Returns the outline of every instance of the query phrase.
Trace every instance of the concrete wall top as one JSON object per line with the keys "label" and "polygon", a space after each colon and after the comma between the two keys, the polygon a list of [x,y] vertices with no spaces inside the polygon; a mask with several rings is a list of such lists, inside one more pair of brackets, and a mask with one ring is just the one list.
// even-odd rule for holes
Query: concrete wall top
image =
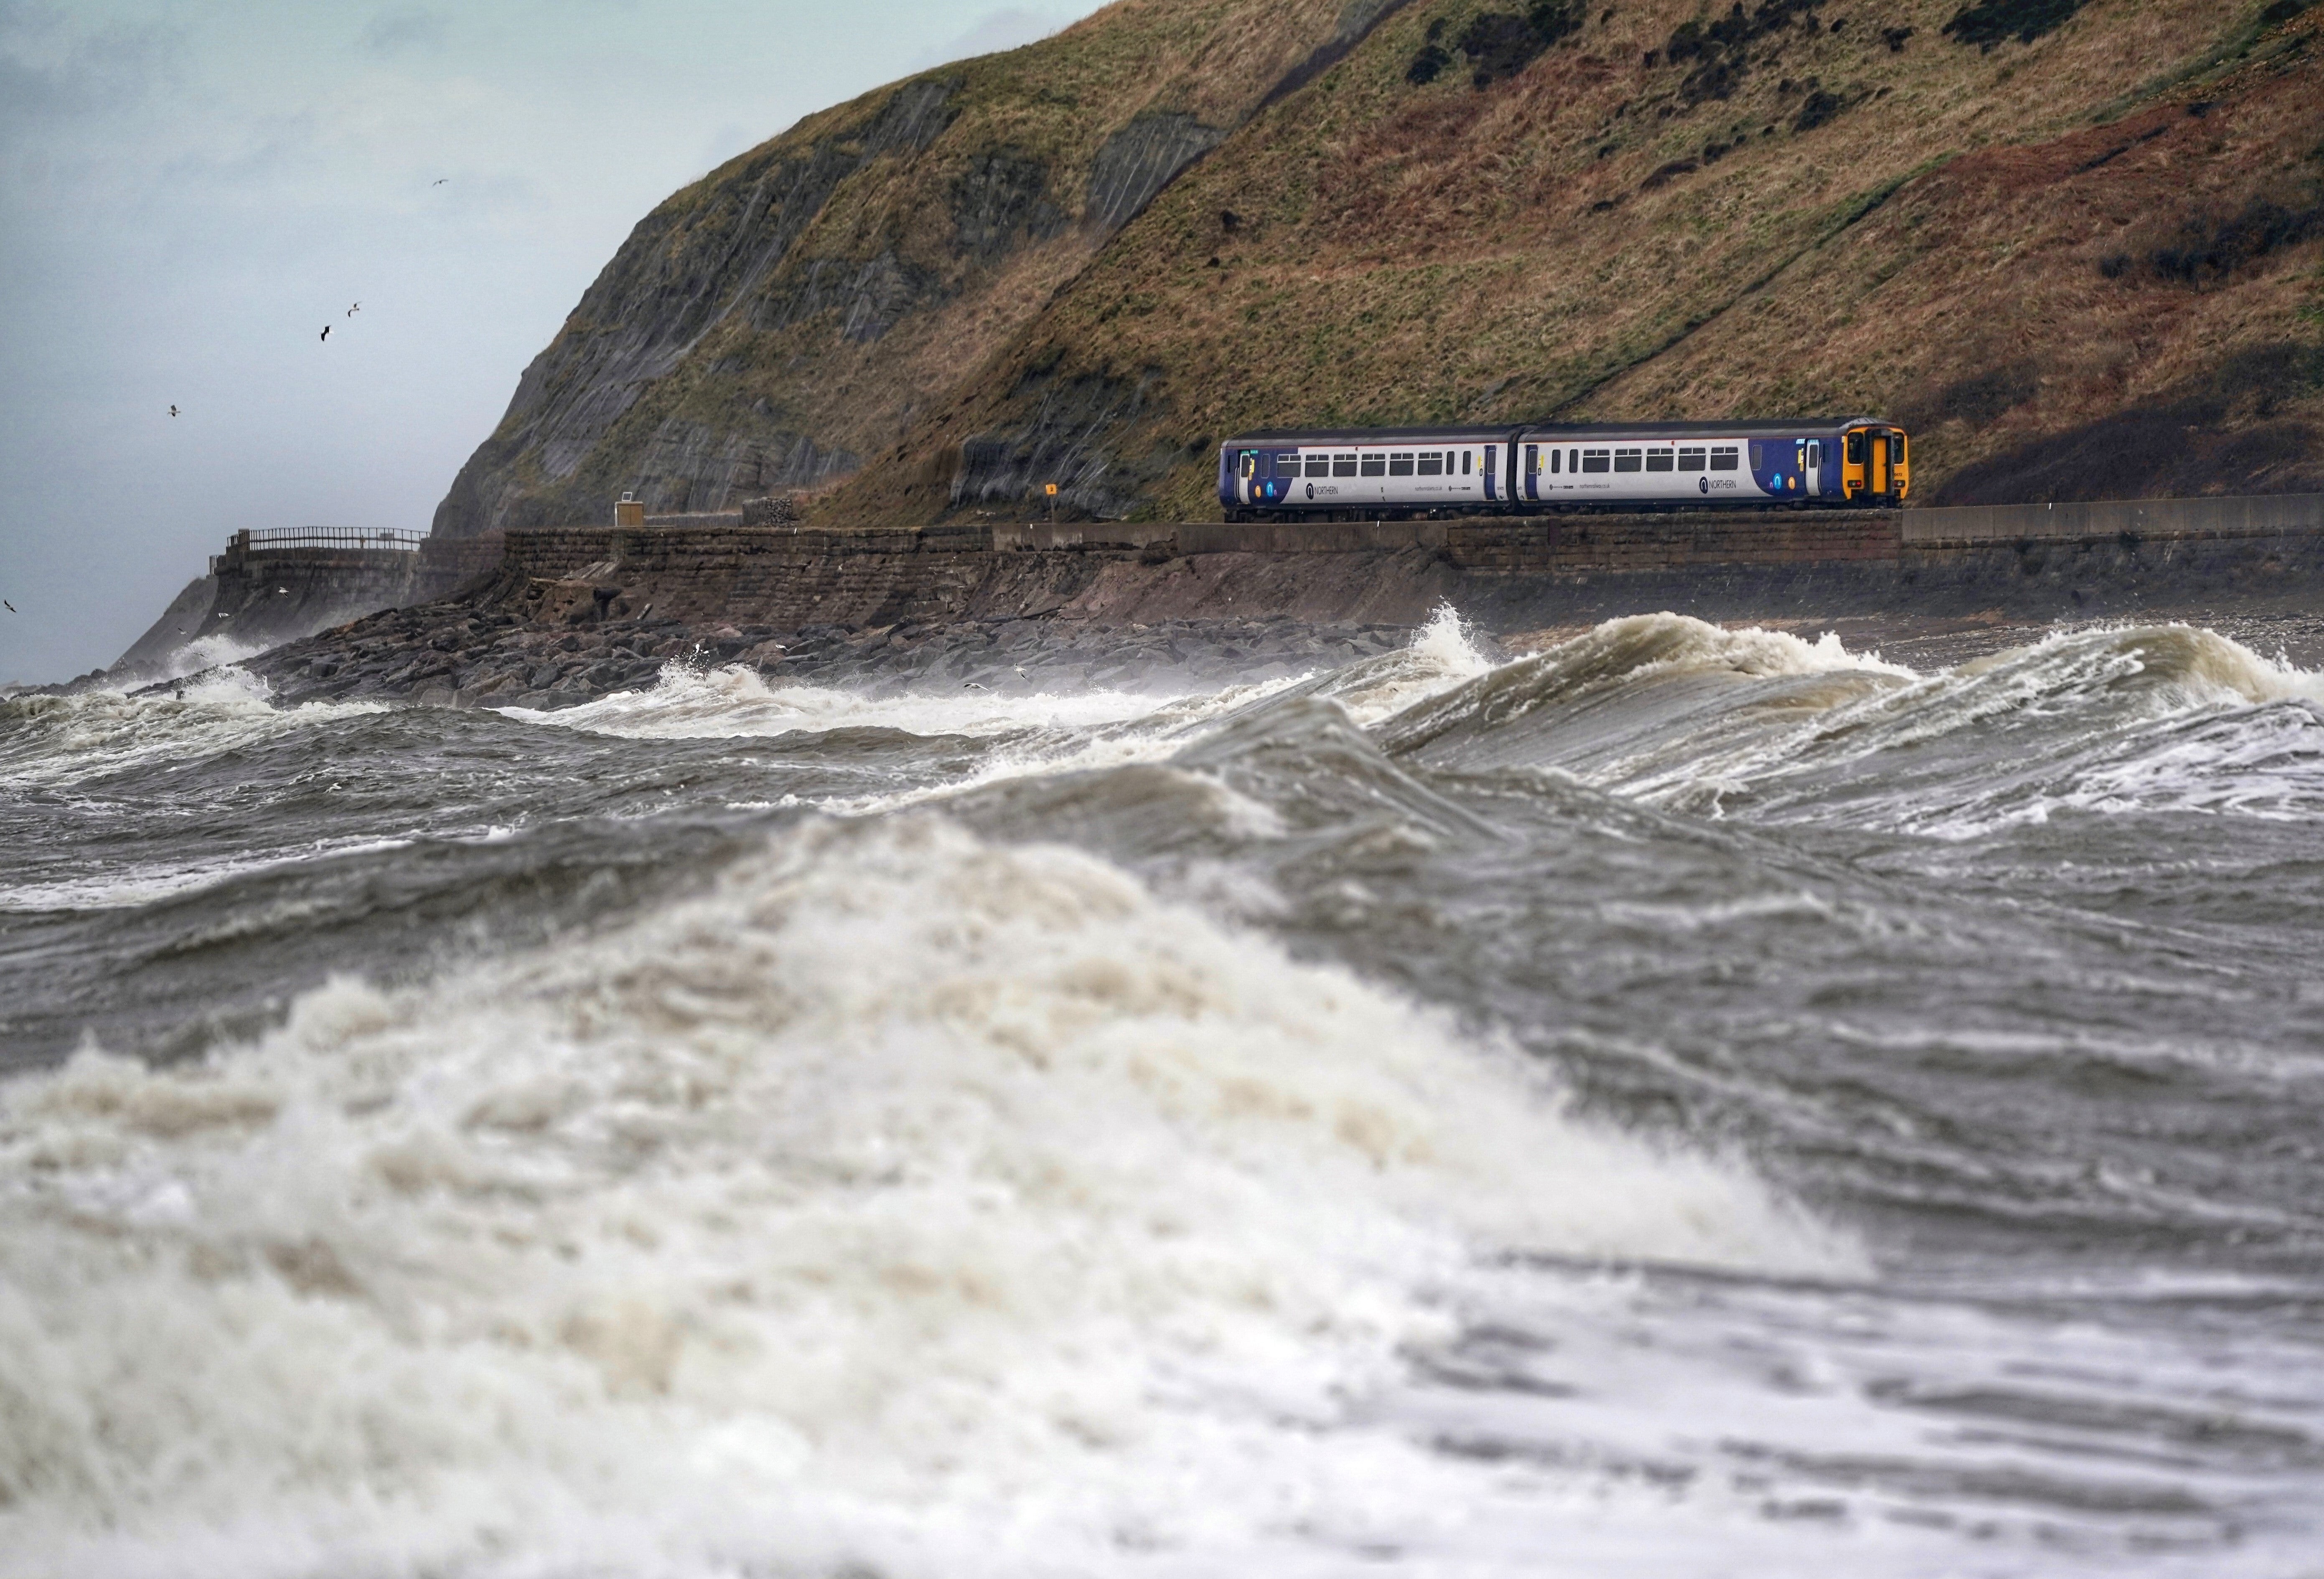
{"label": "concrete wall top", "polygon": [[2260,536],[2324,529],[2324,494],[2281,494],[2143,500],[2066,501],[2051,504],[1910,509],[1902,513],[1905,544],[2012,540],[2023,538],[2136,537]]}

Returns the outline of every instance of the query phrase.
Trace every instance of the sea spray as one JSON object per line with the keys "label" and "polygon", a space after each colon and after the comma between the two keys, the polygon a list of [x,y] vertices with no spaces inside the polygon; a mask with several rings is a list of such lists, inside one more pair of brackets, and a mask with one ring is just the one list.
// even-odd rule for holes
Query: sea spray
{"label": "sea spray", "polygon": [[[520,1528],[535,1565],[565,1545],[542,1519],[614,1519],[675,1569],[784,1558],[792,1541],[862,1542],[899,1562],[925,1521],[1014,1515],[1047,1550],[1099,1552],[1126,1526],[1169,1541],[1222,1526],[1264,1538],[1296,1486],[1329,1485],[1334,1438],[1362,1464],[1413,1455],[1363,1430],[1317,1438],[1399,1371],[1398,1352],[1444,1340],[1474,1258],[1514,1252],[1827,1272],[1860,1269],[1856,1253],[1730,1165],[1651,1150],[1565,1116],[1536,1074],[1339,970],[1299,965],[1072,851],[989,846],[927,817],[804,830],[729,871],[711,895],[667,907],[592,942],[397,995],[342,982],[309,996],[280,1033],[196,1066],[153,1070],[95,1051],[5,1089],[0,1242],[11,1341],[1,1348],[0,1547],[68,1566],[229,1531],[244,1572],[411,1559],[492,1572],[491,1551]],[[1020,1500],[1046,1483],[1077,1490],[1038,1517]],[[696,1522],[720,1501],[758,1518]]]}

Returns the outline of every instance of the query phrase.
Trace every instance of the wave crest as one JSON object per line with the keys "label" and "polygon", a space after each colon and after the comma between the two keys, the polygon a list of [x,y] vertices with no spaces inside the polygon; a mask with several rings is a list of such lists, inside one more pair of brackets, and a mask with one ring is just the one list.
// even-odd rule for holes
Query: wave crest
{"label": "wave crest", "polygon": [[[1167,1539],[1259,1538],[1285,1506],[1396,1483],[1333,1468],[1334,1454],[1397,1464],[1418,1497],[1459,1469],[1363,1431],[1313,1431],[1397,1373],[1401,1346],[1441,1338],[1471,1257],[1507,1248],[1811,1270],[1854,1267],[1854,1253],[1734,1166],[1655,1151],[1565,1116],[1511,1058],[1465,1045],[1435,1016],[1157,899],[1117,868],[1065,849],[992,848],[934,818],[812,826],[732,870],[715,890],[569,949],[399,995],[340,982],[305,997],[281,1033],[199,1067],[151,1070],[95,1053],[1,1089],[0,1545],[70,1567],[232,1531],[251,1573],[392,1563],[493,1572],[493,1529],[521,1529],[527,1571],[620,1551],[618,1566],[698,1573],[834,1548],[916,1572],[944,1567],[922,1544],[1007,1512],[1044,1551],[1098,1559],[1131,1527]],[[1030,1486],[1074,1487],[1067,1500],[1026,1502]]]}

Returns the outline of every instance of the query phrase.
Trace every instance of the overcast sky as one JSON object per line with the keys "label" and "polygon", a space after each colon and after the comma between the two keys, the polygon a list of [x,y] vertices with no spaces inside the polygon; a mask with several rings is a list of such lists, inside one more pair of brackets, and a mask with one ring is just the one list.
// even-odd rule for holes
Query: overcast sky
{"label": "overcast sky", "polygon": [[1093,0],[1034,0],[1023,7],[928,0],[469,0],[466,5],[268,0],[0,0],[0,681],[53,681],[112,662],[235,529],[318,525],[424,529],[458,467],[500,418],[518,378],[636,221],[669,192],[811,112],[926,66],[1031,41],[1097,7]]}

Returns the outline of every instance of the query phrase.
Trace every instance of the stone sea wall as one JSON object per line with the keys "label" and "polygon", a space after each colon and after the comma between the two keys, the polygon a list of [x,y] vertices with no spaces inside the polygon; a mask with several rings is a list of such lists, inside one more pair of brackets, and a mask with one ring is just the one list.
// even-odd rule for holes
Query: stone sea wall
{"label": "stone sea wall", "polygon": [[[1787,612],[1951,611],[1995,607],[2029,614],[2138,609],[2201,596],[2301,601],[2324,593],[2324,500],[2313,495],[2084,506],[1911,510],[1561,515],[1441,521],[1028,524],[862,533],[731,528],[564,528],[509,533],[501,584],[587,583],[628,610],[653,610],[687,621],[803,629],[1060,612],[1096,620],[1240,618],[1275,612],[1308,620],[1419,619],[1446,598],[1505,623],[1554,622],[1669,608],[1722,619]],[[2089,517],[2083,530],[2061,529],[2069,507]]]}
{"label": "stone sea wall", "polygon": [[459,705],[559,707],[651,682],[669,661],[752,666],[764,675],[850,683],[1050,685],[1153,671],[1298,672],[1332,654],[1377,650],[1449,601],[1483,632],[1514,635],[1665,610],[1724,621],[1818,620],[1897,613],[2040,621],[2061,614],[2215,618],[2223,611],[2312,611],[2324,602],[2324,523],[2298,505],[2273,505],[2227,519],[2214,509],[2182,533],[2160,528],[2150,508],[2146,532],[1998,535],[2011,520],[1969,511],[1943,536],[1915,537],[1896,512],[1778,512],[1730,516],[1577,516],[1495,520],[1220,525],[1074,524],[857,533],[706,525],[512,531],[488,571],[435,601],[383,611],[281,647],[251,663],[281,702],[378,695]]}

